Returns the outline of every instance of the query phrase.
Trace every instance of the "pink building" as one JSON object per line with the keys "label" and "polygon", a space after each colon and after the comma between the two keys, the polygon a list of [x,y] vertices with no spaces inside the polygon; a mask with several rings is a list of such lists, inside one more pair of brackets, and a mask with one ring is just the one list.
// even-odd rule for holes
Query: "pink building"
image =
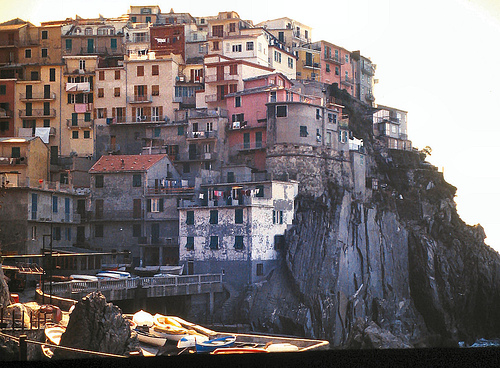
{"label": "pink building", "polygon": [[286,76],[280,73],[275,73],[244,79],[244,90],[226,95],[226,108],[228,112],[229,123],[227,133],[230,158],[237,163],[242,163],[259,170],[265,170],[266,152],[267,109],[266,104],[270,102],[293,101],[301,101],[301,95],[291,89],[292,83]]}

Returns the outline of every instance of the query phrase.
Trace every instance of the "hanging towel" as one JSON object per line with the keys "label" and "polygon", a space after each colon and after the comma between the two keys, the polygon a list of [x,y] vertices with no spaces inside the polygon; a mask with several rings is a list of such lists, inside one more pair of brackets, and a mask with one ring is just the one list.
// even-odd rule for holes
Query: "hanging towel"
{"label": "hanging towel", "polygon": [[75,105],[74,109],[76,113],[86,113],[87,111],[87,104],[75,104]]}
{"label": "hanging towel", "polygon": [[43,127],[39,128],[35,128],[35,136],[40,137],[43,142],[43,143],[47,144],[49,143],[49,139],[50,127]]}

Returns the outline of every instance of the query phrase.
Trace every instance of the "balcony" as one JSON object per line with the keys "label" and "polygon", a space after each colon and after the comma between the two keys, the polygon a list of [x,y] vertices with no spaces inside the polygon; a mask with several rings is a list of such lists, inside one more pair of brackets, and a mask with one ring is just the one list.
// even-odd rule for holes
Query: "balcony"
{"label": "balcony", "polygon": [[[121,49],[108,47],[94,47],[92,48],[82,47],[79,52],[76,53],[78,55],[113,55],[122,54],[122,53]],[[73,52],[68,52],[68,51],[64,49],[63,52],[66,55],[74,55],[75,53]]]}
{"label": "balcony", "polygon": [[150,236],[146,237],[145,236],[143,237],[139,237],[138,240],[138,244],[142,246],[155,245],[160,245],[170,247],[178,247],[178,237],[154,237]]}
{"label": "balcony", "polygon": [[13,166],[14,165],[27,164],[27,157],[0,157],[0,165],[4,166],[5,165],[9,165]]}
{"label": "balcony", "polygon": [[211,94],[209,95],[205,95],[205,102],[209,103],[210,102],[215,102],[219,101],[218,96],[217,94]]}
{"label": "balcony", "polygon": [[264,149],[266,148],[266,142],[262,142],[258,141],[256,142],[246,142],[234,145],[231,149],[233,151],[239,151],[237,152],[244,151],[248,151]]}
{"label": "balcony", "polygon": [[56,99],[56,94],[53,92],[49,93],[33,93],[29,95],[25,94],[20,94],[20,100],[23,101],[51,101]]}
{"label": "balcony", "polygon": [[213,109],[203,108],[199,108],[195,109],[191,109],[187,110],[188,112],[188,117],[191,118],[208,118],[219,117],[228,118],[228,111],[224,109],[218,108]]}
{"label": "balcony", "polygon": [[238,74],[234,74],[224,73],[224,75],[219,75],[215,74],[207,75],[205,77],[205,83],[221,82],[226,81],[237,81],[239,78]]}
{"label": "balcony", "polygon": [[375,73],[375,65],[373,64],[368,65],[364,64],[362,68],[362,72],[371,76],[373,76]]}
{"label": "balcony", "polygon": [[67,119],[67,126],[69,129],[74,128],[82,129],[83,128],[93,128],[93,119],[89,120],[81,119]]}
{"label": "balcony", "polygon": [[308,63],[304,61],[303,62],[303,67],[305,68],[318,69],[319,71],[320,67],[320,64],[318,63]]}
{"label": "balcony", "polygon": [[66,75],[95,75],[95,71],[86,69],[70,69],[66,67],[63,74]]}
{"label": "balcony", "polygon": [[68,93],[69,91],[74,92],[78,92],[76,91],[85,92],[90,92],[91,90],[90,82],[86,82],[74,83],[67,82],[66,85],[65,89]]}
{"label": "balcony", "polygon": [[148,186],[147,189],[146,194],[149,195],[159,194],[161,195],[172,194],[170,195],[181,194],[187,194],[194,193],[194,187],[180,187],[178,188],[174,187],[152,186]]}
{"label": "balcony", "polygon": [[106,118],[108,125],[131,124],[158,124],[171,123],[166,115],[162,116],[153,116],[145,115],[143,116],[138,116],[134,118],[120,117],[110,118]]}
{"label": "balcony", "polygon": [[129,220],[131,221],[136,220],[140,220],[144,218],[144,211],[142,210],[136,213],[132,210],[115,210],[109,209],[111,210],[106,210],[102,212],[95,211],[92,220],[97,221],[125,221]]}
{"label": "balcony", "polygon": [[183,162],[198,161],[214,161],[215,159],[215,153],[196,153],[191,152],[191,153],[181,155],[177,161]]}
{"label": "balcony", "polygon": [[56,116],[56,110],[54,109],[36,109],[28,110],[24,109],[26,110],[19,110],[19,117],[22,118],[40,117],[51,118],[55,118]]}
{"label": "balcony", "polygon": [[371,101],[369,102],[373,102],[375,99],[374,95],[370,93],[369,93],[365,95],[366,100]]}
{"label": "balcony", "polygon": [[0,120],[5,119],[9,119],[14,117],[14,115],[13,111],[9,110],[0,109]]}
{"label": "balcony", "polygon": [[333,56],[329,55],[331,56],[326,56],[324,59],[327,61],[341,65],[343,65],[345,62],[345,60],[339,57]]}
{"label": "balcony", "polygon": [[151,103],[152,101],[152,96],[150,95],[133,95],[135,96],[127,97],[127,103]]}
{"label": "balcony", "polygon": [[218,131],[207,131],[203,132],[188,132],[186,133],[186,137],[188,140],[191,139],[197,140],[206,139],[216,139],[218,135],[217,132]]}
{"label": "balcony", "polygon": [[354,85],[354,81],[353,79],[349,77],[345,77],[341,82],[341,84],[348,85],[348,86],[352,86]]}
{"label": "balcony", "polygon": [[17,40],[0,40],[0,47],[18,47],[19,45],[19,41]]}

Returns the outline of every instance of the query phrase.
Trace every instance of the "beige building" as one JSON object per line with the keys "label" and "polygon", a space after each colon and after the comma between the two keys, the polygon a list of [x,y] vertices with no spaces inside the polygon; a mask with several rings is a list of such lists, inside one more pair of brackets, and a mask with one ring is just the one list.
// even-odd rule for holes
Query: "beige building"
{"label": "beige building", "polygon": [[256,27],[263,27],[277,38],[293,51],[299,46],[306,43],[310,43],[312,39],[311,35],[312,31],[312,27],[310,27],[297,21],[287,17],[283,17],[277,19],[264,21],[256,25]]}

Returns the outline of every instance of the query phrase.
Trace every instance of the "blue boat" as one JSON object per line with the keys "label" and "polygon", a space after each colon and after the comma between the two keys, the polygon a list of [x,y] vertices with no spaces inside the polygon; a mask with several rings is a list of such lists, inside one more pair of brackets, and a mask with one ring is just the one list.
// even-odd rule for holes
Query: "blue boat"
{"label": "blue boat", "polygon": [[196,342],[196,352],[199,353],[208,353],[213,351],[218,348],[226,348],[230,347],[234,344],[236,340],[236,336],[225,336],[227,337],[223,337],[203,342]]}

